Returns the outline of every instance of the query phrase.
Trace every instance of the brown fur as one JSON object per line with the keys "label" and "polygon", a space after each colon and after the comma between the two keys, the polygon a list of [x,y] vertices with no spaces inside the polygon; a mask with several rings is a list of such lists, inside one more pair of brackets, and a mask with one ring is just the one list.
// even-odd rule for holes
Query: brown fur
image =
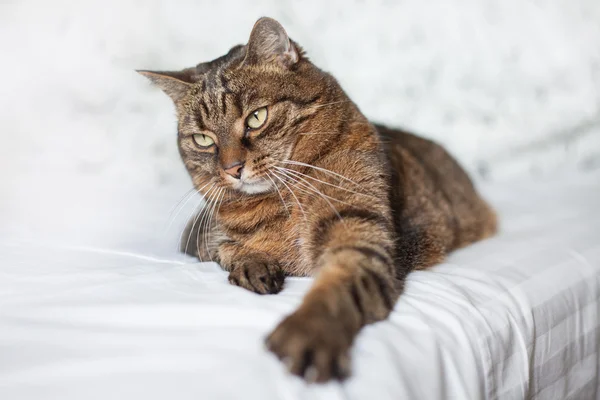
{"label": "brown fur", "polygon": [[[402,131],[370,124],[331,76],[315,67],[275,20],[263,18],[256,23],[247,46],[237,46],[219,59],[177,72],[140,71],[172,97],[179,117],[178,147],[195,187],[208,201],[208,207],[189,223],[182,249],[204,260],[217,260],[229,273],[229,282],[261,294],[280,292],[285,275],[317,277],[299,309],[280,323],[267,340],[268,347],[286,363],[291,372],[319,382],[348,376],[350,347],[361,326],[386,318],[401,292],[405,277],[411,270],[428,267],[443,260],[449,251],[492,235],[496,229],[495,213],[477,194],[468,176],[444,149],[437,144]],[[269,110],[265,125],[253,130],[246,128],[246,117],[263,106]],[[208,148],[198,147],[192,137],[198,134],[208,135],[216,144]],[[226,175],[225,168],[244,162],[241,181]]]}

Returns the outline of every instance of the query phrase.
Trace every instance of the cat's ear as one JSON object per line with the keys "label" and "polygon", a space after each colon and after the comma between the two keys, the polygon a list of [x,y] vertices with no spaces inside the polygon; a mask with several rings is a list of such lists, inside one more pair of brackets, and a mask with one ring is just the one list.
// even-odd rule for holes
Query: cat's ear
{"label": "cat's ear", "polygon": [[248,65],[253,64],[270,63],[275,62],[284,67],[288,68],[295,64],[299,59],[299,51],[289,38],[285,30],[281,24],[272,18],[264,17],[258,20],[253,27],[247,47],[247,52],[243,63]]}
{"label": "cat's ear", "polygon": [[149,79],[154,84],[164,91],[174,102],[177,102],[185,96],[191,84],[195,82],[196,68],[188,68],[180,71],[159,71],[137,70],[137,72]]}

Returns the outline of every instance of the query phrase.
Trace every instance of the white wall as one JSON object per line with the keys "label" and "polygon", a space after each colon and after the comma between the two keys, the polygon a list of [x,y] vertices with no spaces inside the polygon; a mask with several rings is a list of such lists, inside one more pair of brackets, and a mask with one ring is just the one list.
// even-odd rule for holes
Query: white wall
{"label": "white wall", "polygon": [[266,14],[279,20],[319,66],[334,73],[369,118],[410,128],[446,144],[471,171],[493,180],[526,175],[551,176],[560,171],[600,168],[600,2],[596,0],[525,0],[281,1],[277,0],[233,1],[118,0],[84,1],[13,0],[0,4],[1,86],[0,109],[1,163],[0,179],[18,185],[18,175],[31,170],[34,177],[42,171],[72,171],[82,176],[116,176],[122,181],[144,180],[151,184],[186,179],[176,151],[174,114],[169,99],[132,71],[136,68],[180,68],[217,57],[235,44],[245,42],[255,19]]}

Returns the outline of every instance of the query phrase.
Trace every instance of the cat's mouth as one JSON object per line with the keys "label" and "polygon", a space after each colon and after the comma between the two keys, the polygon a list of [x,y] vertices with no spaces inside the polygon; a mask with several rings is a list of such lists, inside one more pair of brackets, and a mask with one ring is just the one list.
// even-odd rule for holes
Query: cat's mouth
{"label": "cat's mouth", "polygon": [[235,182],[232,186],[233,189],[248,194],[257,194],[266,192],[271,190],[272,186],[271,182],[263,178],[258,178],[256,179],[248,180],[242,179]]}

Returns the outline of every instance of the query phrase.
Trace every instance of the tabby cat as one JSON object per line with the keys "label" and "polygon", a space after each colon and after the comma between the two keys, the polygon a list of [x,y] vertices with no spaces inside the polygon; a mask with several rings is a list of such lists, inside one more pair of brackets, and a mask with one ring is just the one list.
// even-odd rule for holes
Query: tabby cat
{"label": "tabby cat", "polygon": [[402,290],[407,275],[411,270],[426,268],[443,260],[448,252],[494,234],[496,227],[495,213],[476,192],[468,176],[443,148],[429,140],[369,122],[332,76],[313,65],[297,42],[290,40],[282,26],[270,17],[257,20],[247,44],[234,47],[224,56],[177,72],[139,71],[171,97],[178,113],[178,149],[197,191],[207,200],[207,207],[190,221],[181,249],[206,261],[217,261],[229,274],[230,283],[260,294],[278,293],[283,287],[285,276],[315,276],[315,282],[298,309],[279,324],[266,340],[267,347],[284,361],[291,373],[319,382],[348,377],[350,366],[349,349],[361,326],[387,318]]}

